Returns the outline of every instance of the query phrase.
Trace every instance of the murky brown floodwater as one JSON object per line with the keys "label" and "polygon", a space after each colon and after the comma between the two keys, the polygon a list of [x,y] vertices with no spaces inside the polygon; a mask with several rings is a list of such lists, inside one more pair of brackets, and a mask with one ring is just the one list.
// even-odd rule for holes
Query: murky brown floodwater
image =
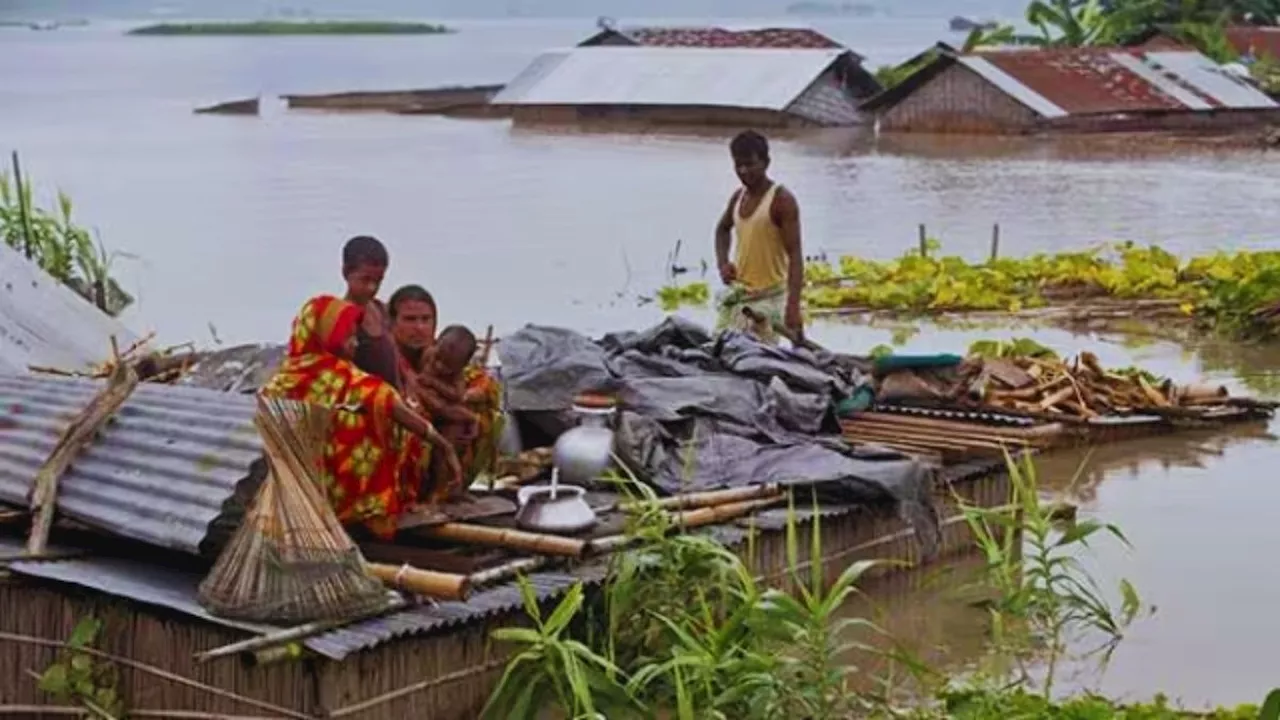
{"label": "murky brown floodwater", "polygon": [[[711,258],[711,227],[734,183],[721,132],[653,135],[513,130],[506,122],[269,112],[262,118],[195,116],[197,105],[257,94],[396,88],[505,81],[541,49],[575,41],[593,29],[586,20],[463,24],[459,34],[432,38],[126,38],[118,25],[46,33],[0,32],[9,69],[0,74],[0,150],[21,150],[26,170],[48,191],[55,185],[71,193],[83,221],[99,229],[107,245],[142,257],[118,262],[119,273],[140,301],[128,319],[139,331],[156,329],[167,342],[207,341],[211,322],[224,342],[282,339],[297,305],[309,294],[339,288],[338,247],[350,234],[372,233],[386,240],[394,253],[389,285],[419,281],[438,295],[446,319],[508,331],[527,322],[568,325],[592,333],[654,322],[660,313],[636,300],[662,283],[670,249],[682,239],[684,265]],[[1280,215],[1280,165],[1263,152],[1142,147],[1124,142],[1054,144],[957,138],[889,139],[838,131],[778,138],[773,166],[802,202],[807,251],[892,256],[912,246],[920,222],[958,254],[981,257],[998,222],[1006,254],[1077,247],[1111,238],[1158,242],[1177,252],[1273,244]],[[1142,696],[1163,690],[1192,702],[1257,700],[1277,681],[1264,654],[1280,635],[1271,618],[1280,587],[1261,559],[1280,542],[1280,525],[1270,521],[1280,493],[1272,468],[1280,454],[1270,438],[1254,436],[1202,453],[1217,440],[1177,438],[1099,450],[1083,511],[1122,524],[1137,549],[1100,546],[1098,564],[1108,576],[1128,576],[1159,610],[1118,653],[1104,689]],[[1237,371],[1266,388],[1278,356],[1216,349],[1197,360],[1163,344],[1135,348],[1047,330],[1035,336],[1064,353],[1088,345],[1111,365],[1138,364],[1188,380],[1203,373],[1238,387]],[[820,25],[878,63],[901,60],[937,39],[941,20],[871,19]],[[961,657],[978,643],[977,620],[928,596],[900,604],[908,633],[927,645],[950,644]],[[831,347],[866,348],[890,340],[891,331],[820,323],[812,334]],[[908,350],[956,351],[983,333],[926,330],[909,341]],[[1045,465],[1049,479],[1069,476],[1078,460],[1062,455]]]}

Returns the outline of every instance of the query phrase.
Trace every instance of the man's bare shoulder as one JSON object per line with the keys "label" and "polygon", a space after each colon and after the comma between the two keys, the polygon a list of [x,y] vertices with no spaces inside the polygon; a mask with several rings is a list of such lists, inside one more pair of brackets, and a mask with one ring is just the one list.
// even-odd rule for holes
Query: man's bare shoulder
{"label": "man's bare shoulder", "polygon": [[798,201],[793,193],[786,187],[779,184],[777,190],[774,195],[770,210],[775,221],[790,215],[797,215],[799,211]]}

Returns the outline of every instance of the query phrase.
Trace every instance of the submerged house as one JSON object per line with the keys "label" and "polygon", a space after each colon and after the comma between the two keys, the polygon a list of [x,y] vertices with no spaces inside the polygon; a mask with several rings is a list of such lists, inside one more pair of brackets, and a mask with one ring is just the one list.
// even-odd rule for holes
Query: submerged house
{"label": "submerged house", "polygon": [[856,54],[842,48],[810,49],[613,46],[591,46],[549,51],[539,56],[491,101],[519,122],[621,121],[702,125],[752,125],[766,127],[842,126],[860,122],[859,102],[880,88],[866,72]]}
{"label": "submerged house", "polygon": [[1280,108],[1274,100],[1200,53],[1186,49],[1148,50],[1137,48],[1066,48],[988,51],[968,54],[942,53],[903,82],[862,104],[862,111],[875,114],[877,129],[886,132],[974,133],[1019,134],[1056,130],[1088,131],[1184,130],[1223,131],[1263,125],[1280,120]]}
{"label": "submerged house", "polygon": [[[1233,50],[1243,56],[1258,58],[1269,58],[1280,61],[1280,27],[1270,26],[1232,25],[1224,28],[1223,35]],[[1188,45],[1178,38],[1176,31],[1166,27],[1154,27],[1134,38],[1128,45],[1148,50],[1171,49],[1186,49]]]}

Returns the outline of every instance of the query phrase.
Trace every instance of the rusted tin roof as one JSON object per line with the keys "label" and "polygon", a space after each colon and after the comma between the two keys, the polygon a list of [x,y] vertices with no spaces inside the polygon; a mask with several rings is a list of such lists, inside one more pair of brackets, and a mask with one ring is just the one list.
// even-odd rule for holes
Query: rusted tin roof
{"label": "rusted tin roof", "polygon": [[840,43],[812,29],[802,28],[771,27],[735,30],[717,27],[641,27],[632,29],[626,29],[621,32],[639,45],[672,47],[809,49],[834,49],[844,47]]}
{"label": "rusted tin roof", "polygon": [[136,341],[136,336],[122,324],[49,276],[19,252],[0,242],[0,372],[26,372],[31,365],[50,367],[72,371],[83,371],[110,356],[110,338],[114,335],[122,349]]}
{"label": "rusted tin roof", "polygon": [[884,111],[928,85],[932,79],[954,64],[962,65],[1044,119],[1059,119],[1074,115],[1102,115],[1127,113],[1279,108],[1275,101],[1198,52],[1174,50],[1148,52],[1149,48],[1064,48],[1052,49],[987,51],[963,55],[940,51],[937,58],[899,84],[862,103],[862,110]]}
{"label": "rusted tin roof", "polygon": [[[153,545],[194,554],[205,552],[222,537],[257,480],[261,480],[261,441],[252,422],[256,408],[252,397],[192,388],[145,384],[139,386],[108,426],[78,456],[59,483],[57,512],[96,528]],[[101,386],[101,382],[29,375],[0,375],[0,502],[25,507],[33,479],[71,419],[86,406]]]}
{"label": "rusted tin roof", "polygon": [[1268,57],[1274,60],[1280,60],[1280,27],[1268,26],[1264,27],[1254,26],[1234,26],[1224,29],[1228,41],[1236,51],[1244,55],[1249,55],[1259,58]]}

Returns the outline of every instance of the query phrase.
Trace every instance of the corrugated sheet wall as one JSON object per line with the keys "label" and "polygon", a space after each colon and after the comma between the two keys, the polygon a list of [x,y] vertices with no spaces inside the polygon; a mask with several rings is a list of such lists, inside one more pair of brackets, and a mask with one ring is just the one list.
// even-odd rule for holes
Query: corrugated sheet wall
{"label": "corrugated sheet wall", "polygon": [[798,97],[787,111],[818,124],[828,126],[845,126],[855,124],[860,120],[857,101],[840,83],[834,70],[828,70]]}
{"label": "corrugated sheet wall", "polygon": [[[193,388],[142,384],[90,446],[79,455],[59,483],[58,511],[81,522],[153,545],[195,554],[208,550],[208,543],[216,544],[261,475],[261,442],[253,423],[255,398]],[[31,483],[69,422],[85,407],[102,386],[100,382],[28,375],[0,375],[0,502],[21,506],[27,505]]]}
{"label": "corrugated sheet wall", "polygon": [[123,348],[136,341],[135,335],[119,322],[56,281],[17,251],[0,242],[0,372],[26,372],[29,365],[50,366],[72,371],[81,371],[110,357],[110,340],[113,335]]}
{"label": "corrugated sheet wall", "polygon": [[879,123],[880,129],[886,131],[957,132],[992,133],[1033,129],[1037,121],[1036,115],[1028,108],[1014,101],[971,70],[957,63],[948,68],[880,116]]}

